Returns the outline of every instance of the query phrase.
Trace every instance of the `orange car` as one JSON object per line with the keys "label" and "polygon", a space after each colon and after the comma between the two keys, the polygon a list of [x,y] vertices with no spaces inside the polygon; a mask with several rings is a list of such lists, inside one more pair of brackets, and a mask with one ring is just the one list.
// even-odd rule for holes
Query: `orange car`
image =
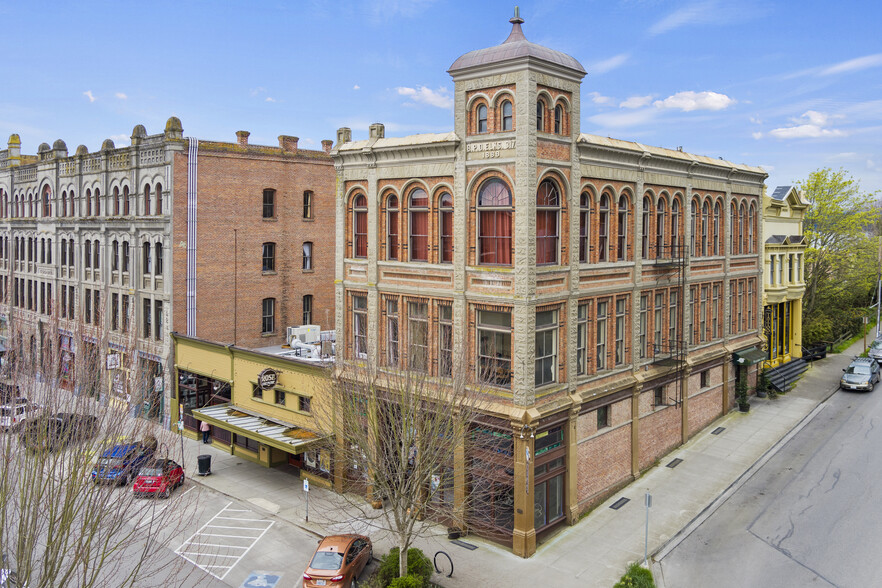
{"label": "orange car", "polygon": [[303,576],[303,588],[312,588],[322,586],[329,586],[335,588],[356,588],[358,584],[358,578],[372,558],[372,545],[369,537],[353,534],[329,536],[321,540],[311,561]]}

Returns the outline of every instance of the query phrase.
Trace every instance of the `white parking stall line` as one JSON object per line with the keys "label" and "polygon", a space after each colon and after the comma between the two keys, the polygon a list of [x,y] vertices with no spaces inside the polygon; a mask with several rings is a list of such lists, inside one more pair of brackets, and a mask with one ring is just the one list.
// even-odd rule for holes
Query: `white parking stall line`
{"label": "white parking stall line", "polygon": [[[244,518],[257,514],[249,510],[231,508],[232,502],[226,505],[213,517],[203,525],[179,547],[174,551],[178,555],[221,581],[254,546],[275,523],[264,519]],[[234,512],[248,514],[241,518],[227,516]],[[234,521],[240,521],[250,526],[239,526],[230,524]],[[243,532],[235,535],[229,534],[228,529]],[[221,522],[229,524],[216,524],[216,522]],[[256,527],[255,523],[264,523]]]}

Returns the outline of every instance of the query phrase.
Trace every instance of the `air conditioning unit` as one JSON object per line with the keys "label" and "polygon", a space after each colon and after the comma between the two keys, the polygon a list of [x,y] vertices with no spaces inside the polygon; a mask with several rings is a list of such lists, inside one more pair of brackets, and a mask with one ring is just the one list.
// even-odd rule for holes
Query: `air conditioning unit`
{"label": "air conditioning unit", "polygon": [[299,327],[286,327],[286,335],[285,340],[286,344],[291,345],[292,338],[296,337],[296,332]]}
{"label": "air conditioning unit", "polygon": [[303,343],[311,344],[314,343],[318,343],[320,339],[320,327],[317,325],[305,325],[297,327],[286,327],[286,340],[290,346],[292,341],[291,340],[296,339]]}

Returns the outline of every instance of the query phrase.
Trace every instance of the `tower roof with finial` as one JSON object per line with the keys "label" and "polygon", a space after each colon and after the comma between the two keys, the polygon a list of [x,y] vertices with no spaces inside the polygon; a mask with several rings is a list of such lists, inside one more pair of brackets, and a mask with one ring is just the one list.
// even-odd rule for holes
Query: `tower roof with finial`
{"label": "tower roof with finial", "polygon": [[492,47],[469,52],[459,57],[451,66],[448,71],[452,76],[457,72],[477,67],[481,67],[504,62],[520,60],[534,60],[546,62],[558,67],[562,67],[571,70],[581,78],[587,73],[578,60],[569,55],[531,42],[526,39],[520,25],[525,21],[519,16],[519,9],[516,5],[514,17],[509,20],[512,24],[512,29],[507,39],[499,45]]}

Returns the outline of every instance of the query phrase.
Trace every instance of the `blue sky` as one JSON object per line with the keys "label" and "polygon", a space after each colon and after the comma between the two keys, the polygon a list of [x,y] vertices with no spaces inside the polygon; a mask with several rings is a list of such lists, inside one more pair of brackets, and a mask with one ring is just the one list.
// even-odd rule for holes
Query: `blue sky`
{"label": "blue sky", "polygon": [[[144,124],[150,134],[161,132],[169,115],[181,118],[186,136],[233,141],[237,130],[251,131],[251,143],[275,145],[279,134],[299,135],[303,147],[319,148],[321,139],[334,139],[337,127],[350,126],[356,139],[365,137],[369,123],[384,122],[387,136],[452,130],[452,83],[446,70],[461,53],[498,44],[509,34],[514,2],[435,0],[265,1],[35,2],[0,0],[4,55],[0,68],[0,135],[20,134],[24,152],[34,154],[39,143],[63,139],[71,152],[81,143],[95,151],[106,137],[126,146],[134,124]],[[868,191],[882,189],[882,44],[879,40],[882,6],[879,2],[780,1],[545,0],[519,2],[527,39],[575,56],[589,72],[582,84],[582,131],[764,166],[770,187],[805,178],[810,171],[825,166],[848,169]]]}

